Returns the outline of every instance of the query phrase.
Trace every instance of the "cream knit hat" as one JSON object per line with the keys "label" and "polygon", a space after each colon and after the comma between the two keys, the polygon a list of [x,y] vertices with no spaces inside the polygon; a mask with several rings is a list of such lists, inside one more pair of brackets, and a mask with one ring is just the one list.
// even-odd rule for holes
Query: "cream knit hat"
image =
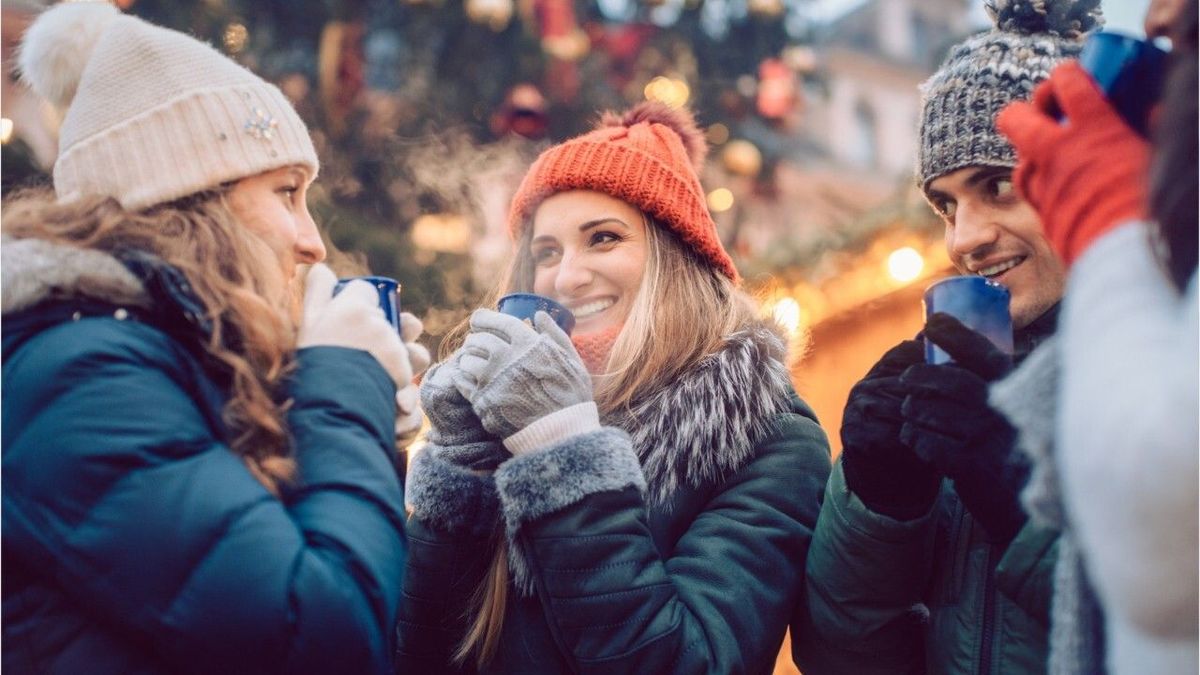
{"label": "cream knit hat", "polygon": [[60,202],[95,194],[115,197],[126,209],[139,210],[283,166],[304,165],[315,177],[319,161],[306,127],[280,90],[198,40],[124,14],[108,2],[73,2],[57,5],[42,13],[27,30],[18,61],[23,78],[37,93],[65,111],[59,138],[59,154],[53,170],[54,186]]}

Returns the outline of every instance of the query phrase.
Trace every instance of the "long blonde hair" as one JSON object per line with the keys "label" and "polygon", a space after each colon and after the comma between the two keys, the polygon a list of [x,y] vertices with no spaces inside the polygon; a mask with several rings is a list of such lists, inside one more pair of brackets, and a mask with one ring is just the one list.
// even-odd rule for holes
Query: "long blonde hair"
{"label": "long blonde hair", "polygon": [[[732,281],[687,248],[675,234],[644,215],[648,247],[647,260],[642,279],[624,326],[615,340],[604,374],[596,378],[594,397],[602,414],[610,414],[625,408],[643,395],[667,385],[705,356],[718,350],[729,335],[756,317],[754,301]],[[516,242],[513,259],[493,291],[485,297],[481,306],[494,307],[499,298],[508,293],[533,291],[535,265],[531,255],[532,227],[527,225]],[[464,320],[449,332],[439,348],[439,357],[444,360],[459,348],[469,330],[469,320]]]}
{"label": "long blonde hair", "polygon": [[[718,351],[730,335],[754,319],[757,313],[752,299],[729,279],[686,247],[675,234],[643,215],[649,251],[641,282],[625,322],[614,343],[603,375],[595,377],[594,397],[602,416],[630,410],[632,404],[646,395],[665,387],[708,355]],[[508,591],[507,542],[502,528],[495,537],[496,546],[490,568],[473,597],[475,616],[454,656],[457,663],[465,662],[473,653],[481,669],[494,656],[501,635]],[[500,296],[513,292],[532,291],[535,267],[530,248],[533,227],[528,222],[516,244],[515,256],[499,284],[483,306],[494,306]],[[446,359],[461,343],[470,328],[466,320],[447,336],[439,353]]]}
{"label": "long blonde hair", "polygon": [[90,197],[59,205],[50,190],[26,191],[6,201],[2,230],[14,238],[35,238],[55,243],[112,253],[131,249],[151,253],[181,272],[202,304],[213,330],[203,345],[209,368],[219,370],[228,379],[229,397],[222,414],[230,433],[229,444],[257,479],[274,493],[294,475],[282,382],[290,368],[295,342],[293,322],[289,317],[290,294],[281,270],[274,264],[275,256],[263,241],[237,222],[228,207],[225,189],[215,189],[136,213],[125,209],[113,198]]}

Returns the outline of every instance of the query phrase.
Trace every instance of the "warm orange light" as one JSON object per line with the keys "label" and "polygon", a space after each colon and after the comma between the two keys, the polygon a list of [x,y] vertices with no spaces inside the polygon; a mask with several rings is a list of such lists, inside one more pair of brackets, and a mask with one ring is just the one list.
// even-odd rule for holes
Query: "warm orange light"
{"label": "warm orange light", "polygon": [[684,80],[659,76],[652,79],[644,88],[644,94],[647,100],[657,101],[672,107],[681,107],[686,104],[690,96],[690,89]]}
{"label": "warm orange light", "polygon": [[720,123],[715,123],[707,128],[706,133],[706,138],[711,145],[720,145],[726,142],[729,138],[730,133],[728,127]]}
{"label": "warm orange light", "polygon": [[496,32],[504,30],[510,22],[514,11],[512,0],[466,0],[465,10],[469,19],[476,23],[484,24]]}
{"label": "warm orange light", "polygon": [[919,277],[924,267],[924,259],[920,253],[911,247],[903,247],[892,252],[887,259],[888,274],[895,280],[902,283],[906,283],[914,280]]}
{"label": "warm orange light", "polygon": [[725,212],[732,207],[734,202],[734,197],[732,192],[726,188],[718,188],[707,194],[707,202],[710,210],[715,213]]}
{"label": "warm orange light", "polygon": [[762,154],[754,144],[741,138],[729,142],[722,153],[721,158],[726,169],[732,173],[742,176],[754,177],[761,171],[762,163]]}
{"label": "warm orange light", "polygon": [[465,253],[468,248],[471,231],[469,222],[461,215],[447,213],[443,214],[422,214],[412,224],[411,235],[414,245],[423,250],[454,253]]}
{"label": "warm orange light", "polygon": [[238,23],[232,23],[226,27],[223,37],[223,42],[228,52],[235,54],[243,51],[247,44],[248,40],[248,30],[246,26]]}
{"label": "warm orange light", "polygon": [[791,336],[796,336],[800,330],[803,318],[803,311],[799,304],[795,299],[789,297],[785,297],[776,302],[772,310],[772,314],[775,321],[786,329]]}

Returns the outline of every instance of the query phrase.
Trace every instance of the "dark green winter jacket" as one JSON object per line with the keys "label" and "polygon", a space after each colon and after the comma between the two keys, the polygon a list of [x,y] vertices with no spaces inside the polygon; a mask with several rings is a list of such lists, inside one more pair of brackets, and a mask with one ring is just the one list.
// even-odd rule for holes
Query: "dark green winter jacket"
{"label": "dark green winter jacket", "polygon": [[[1027,524],[1005,550],[996,545],[963,507],[947,481],[933,509],[922,518],[903,522],[872,512],[847,487],[839,461],[831,476],[808,562],[808,602],[816,632],[838,647],[864,656],[854,673],[979,673],[1000,674],[1045,672],[1047,617],[1056,535]],[[847,670],[813,669],[808,675]]]}
{"label": "dark green winter jacket", "polygon": [[398,632],[398,673],[476,672],[473,662],[459,670],[448,664],[472,610],[469,600],[489,564],[491,527],[500,519],[508,533],[513,573],[499,650],[484,673],[770,673],[803,583],[804,560],[830,465],[827,441],[811,410],[791,390],[778,336],[758,327],[733,335],[727,346],[669,387],[638,403],[631,418],[605,421],[611,426],[505,462],[492,477],[469,474],[439,457],[439,448],[426,448],[414,462],[409,481],[413,514],[408,523],[410,546]]}
{"label": "dark green winter jacket", "polygon": [[[856,664],[850,669],[841,664],[814,664],[805,670],[805,675],[891,673],[1014,675],[1046,672],[1048,617],[1058,534],[1027,523],[1008,546],[993,541],[965,508],[949,480],[943,480],[941,493],[927,514],[911,521],[899,521],[870,510],[847,486],[840,460],[831,474],[809,556],[805,594],[808,628]],[[1017,335],[1019,360],[1053,330],[1056,308]]]}

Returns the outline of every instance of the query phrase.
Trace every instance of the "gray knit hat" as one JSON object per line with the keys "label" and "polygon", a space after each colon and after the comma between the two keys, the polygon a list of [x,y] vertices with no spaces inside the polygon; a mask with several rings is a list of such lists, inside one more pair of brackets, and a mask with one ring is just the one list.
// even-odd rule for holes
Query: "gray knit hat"
{"label": "gray knit hat", "polygon": [[939,70],[921,86],[922,100],[917,177],[922,190],[938,177],[968,166],[1015,166],[1016,159],[1012,145],[995,130],[994,116],[1011,101],[1028,99],[1036,86],[1063,60],[1076,57],[1081,49],[1083,35],[1103,24],[1099,0],[987,0],[985,6],[995,25],[993,29],[975,35],[955,46]]}

